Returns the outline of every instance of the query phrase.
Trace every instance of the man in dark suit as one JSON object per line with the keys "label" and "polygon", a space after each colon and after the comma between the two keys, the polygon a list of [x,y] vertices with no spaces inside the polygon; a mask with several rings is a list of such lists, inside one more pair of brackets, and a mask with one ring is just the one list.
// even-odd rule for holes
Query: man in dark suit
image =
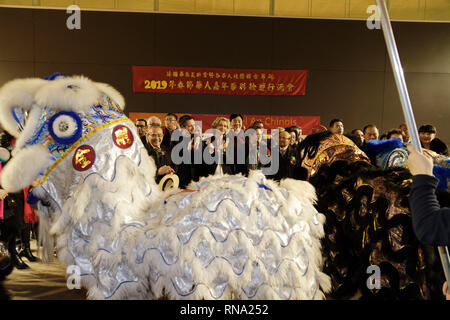
{"label": "man in dark suit", "polygon": [[179,118],[180,129],[175,130],[172,135],[172,140],[173,144],[171,155],[172,162],[177,165],[177,174],[179,178],[179,184],[180,188],[186,188],[191,181],[198,181],[202,165],[202,149],[201,132],[196,132],[196,127],[195,120],[189,115],[185,115]]}
{"label": "man in dark suit", "polygon": [[161,145],[163,138],[163,131],[161,127],[153,126],[148,129],[147,139],[148,143],[147,148],[149,155],[155,160],[156,168],[156,175],[155,180],[158,184],[162,178],[166,175],[175,173],[175,168],[171,160],[169,151],[166,147]]}
{"label": "man in dark suit", "polygon": [[[277,181],[286,178],[300,179],[303,178],[299,175],[300,169],[300,160],[298,156],[297,148],[290,146],[291,137],[290,133],[286,131],[279,132],[279,168],[276,174],[268,177]],[[276,157],[275,153],[272,157]]]}
{"label": "man in dark suit", "polygon": [[165,125],[163,128],[163,132],[164,136],[162,144],[164,146],[171,150],[172,145],[171,136],[174,131],[179,128],[178,119],[177,115],[173,113],[168,113],[165,117]]}
{"label": "man in dark suit", "polygon": [[138,133],[139,136],[141,140],[144,145],[146,144],[146,137],[147,125],[147,121],[144,119],[137,119],[135,123]]}

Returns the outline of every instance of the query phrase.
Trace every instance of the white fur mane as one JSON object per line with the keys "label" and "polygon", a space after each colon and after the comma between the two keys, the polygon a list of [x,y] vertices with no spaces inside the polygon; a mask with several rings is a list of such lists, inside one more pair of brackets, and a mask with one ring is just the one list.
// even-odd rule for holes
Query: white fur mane
{"label": "white fur mane", "polygon": [[72,77],[61,77],[51,81],[45,80],[38,78],[16,79],[5,84],[0,90],[0,121],[3,127],[11,134],[16,137],[20,136],[18,125],[11,112],[13,108],[21,108],[27,111],[31,110],[35,105],[41,108],[46,107],[57,110],[70,110],[76,112],[83,112],[96,103],[98,99],[101,95],[106,94],[119,105],[119,107],[123,110],[125,106],[125,101],[122,95],[110,85],[103,83],[94,82],[88,78],[83,76],[74,76]]}

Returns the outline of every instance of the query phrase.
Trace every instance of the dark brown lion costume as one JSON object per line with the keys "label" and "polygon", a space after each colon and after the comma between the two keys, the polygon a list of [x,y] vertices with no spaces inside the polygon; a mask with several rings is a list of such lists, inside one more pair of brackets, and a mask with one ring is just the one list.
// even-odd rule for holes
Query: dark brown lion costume
{"label": "dark brown lion costume", "polygon": [[[324,270],[332,279],[333,289],[330,297],[337,299],[348,299],[360,293],[362,299],[442,299],[441,288],[444,279],[441,265],[435,248],[420,243],[414,234],[408,200],[411,180],[411,175],[408,169],[400,168],[381,169],[371,164],[367,156],[348,138],[328,132],[322,132],[307,137],[300,147],[304,154],[303,166],[309,170],[310,174],[309,182],[315,186],[318,197],[317,210],[326,215],[325,236],[323,240]],[[378,266],[380,271],[380,289],[373,288],[368,281],[374,272],[367,268],[372,265]],[[441,201],[448,199],[448,194],[439,197]]]}

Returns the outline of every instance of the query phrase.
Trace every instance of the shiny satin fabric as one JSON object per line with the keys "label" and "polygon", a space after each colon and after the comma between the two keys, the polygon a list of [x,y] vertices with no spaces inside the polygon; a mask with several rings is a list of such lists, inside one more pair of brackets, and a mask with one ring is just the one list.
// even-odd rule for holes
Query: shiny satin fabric
{"label": "shiny satin fabric", "polygon": [[311,158],[306,155],[301,165],[308,170],[310,176],[314,175],[323,163],[331,163],[336,160],[363,161],[371,162],[370,160],[364,152],[357,147],[355,143],[343,135],[337,134],[331,134],[330,136],[322,141],[319,146],[317,152],[313,158]]}
{"label": "shiny satin fabric", "polygon": [[[112,141],[114,128],[117,126],[122,125],[132,128],[134,125],[130,120],[116,122],[79,143],[82,145],[94,146],[95,158],[93,165],[90,169],[82,172],[74,170],[72,160],[77,149],[78,148],[74,148],[63,156],[64,159],[48,173],[42,186],[56,203],[62,208],[62,204],[66,200],[63,195],[69,195],[78,184],[92,174],[98,174],[105,180],[110,181],[114,179],[116,167],[116,161],[121,157],[126,157],[130,159],[137,165],[140,164],[142,144],[136,143],[132,144],[131,147],[125,149],[114,146]],[[135,141],[140,137],[134,136]],[[149,187],[147,186],[149,192]]]}

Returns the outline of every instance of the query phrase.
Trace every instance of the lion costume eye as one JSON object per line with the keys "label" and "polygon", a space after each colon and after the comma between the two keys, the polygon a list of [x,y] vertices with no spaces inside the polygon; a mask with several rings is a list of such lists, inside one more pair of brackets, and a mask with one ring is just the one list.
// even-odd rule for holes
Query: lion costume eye
{"label": "lion costume eye", "polygon": [[82,132],[82,122],[79,116],[75,112],[69,111],[63,111],[56,114],[50,118],[48,127],[50,134],[57,143],[66,144],[71,144],[75,142],[81,138]]}

